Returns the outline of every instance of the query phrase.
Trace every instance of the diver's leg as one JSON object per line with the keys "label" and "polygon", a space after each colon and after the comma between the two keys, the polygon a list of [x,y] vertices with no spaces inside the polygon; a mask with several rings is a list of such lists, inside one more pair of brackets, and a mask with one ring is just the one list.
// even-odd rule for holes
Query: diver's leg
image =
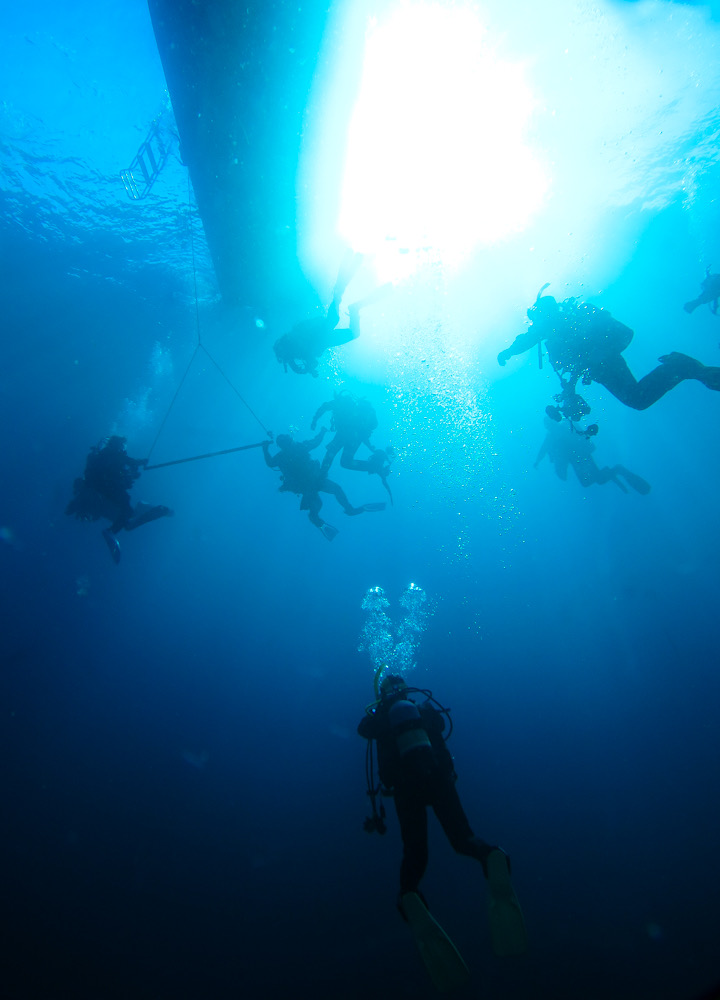
{"label": "diver's leg", "polygon": [[451,845],[456,852],[480,861],[484,871],[488,854],[495,848],[474,835],[468,819],[460,801],[453,778],[444,775],[437,783],[432,796],[432,807]]}
{"label": "diver's leg", "polygon": [[322,501],[317,492],[311,493],[303,494],[300,505],[302,510],[308,510],[308,518],[316,527],[321,528],[324,523],[319,514],[322,507]]}
{"label": "diver's leg", "polygon": [[104,506],[103,515],[111,521],[110,532],[115,534],[122,530],[127,528],[134,515],[134,511],[130,499],[129,493],[125,492],[119,496],[112,498],[103,495]]}
{"label": "diver's leg", "polygon": [[432,798],[432,806],[453,848],[459,853],[479,861],[486,879],[489,892],[488,907],[492,947],[496,954],[504,956],[521,954],[528,948],[523,915],[510,878],[510,858],[501,848],[491,845],[474,835],[459,799],[454,782],[449,775],[440,780]]}
{"label": "diver's leg", "polygon": [[410,892],[417,892],[428,863],[428,844],[427,813],[423,802],[413,795],[399,793],[396,789],[394,800],[400,828],[403,850],[400,872],[400,895]]}
{"label": "diver's leg", "polygon": [[612,481],[625,493],[629,492],[619,477],[620,466],[597,468],[595,482],[600,485],[606,484],[608,482]]}
{"label": "diver's leg", "polygon": [[611,470],[613,480],[619,487],[624,488],[618,477],[622,477],[631,488],[642,495],[646,495],[650,492],[651,488],[650,484],[640,476],[632,472],[621,465],[617,465]]}
{"label": "diver's leg", "polygon": [[356,508],[351,504],[341,486],[333,481],[325,478],[319,487],[320,491],[333,495],[342,507],[346,514],[351,515],[359,514],[363,512],[363,507]]}
{"label": "diver's leg", "polygon": [[572,462],[572,467],[577,479],[582,486],[586,488],[594,484],[601,484],[607,482],[609,477],[603,477],[603,472],[608,470],[600,470],[592,458],[584,458],[586,459]]}
{"label": "diver's leg", "polygon": [[318,321],[318,332],[322,331],[323,342],[325,342],[332,336],[332,332],[340,321],[340,315],[339,310],[334,301],[328,308],[325,318]]}
{"label": "diver's leg", "polygon": [[[381,286],[364,298],[353,303],[348,307],[349,321],[349,328],[334,329],[332,335],[328,337],[327,347],[336,347],[350,342],[360,337],[360,310],[384,298],[393,287],[391,282]],[[331,317],[331,310],[336,305],[333,299],[333,305],[328,311],[328,317]],[[339,321],[339,313],[337,313],[337,320],[332,326],[336,326]]]}
{"label": "diver's leg", "polygon": [[392,281],[377,287],[367,295],[361,299],[357,300],[349,306],[349,311],[354,309],[358,311],[366,307],[374,304],[386,298],[393,289]]}
{"label": "diver's leg", "polygon": [[173,516],[174,511],[165,505],[151,505],[141,501],[136,504],[132,517],[123,525],[127,531],[133,530],[145,524],[163,517],[169,516]]}
{"label": "diver's leg", "polygon": [[360,311],[364,308],[377,302],[384,298],[393,288],[392,283],[387,283],[376,289],[367,296],[351,304],[348,309],[349,317],[349,326],[351,335],[350,339],[357,339],[360,335]]}
{"label": "diver's leg", "polygon": [[684,354],[674,352],[662,357],[660,365],[638,381],[633,375],[624,359],[620,356],[600,364],[594,365],[590,370],[591,378],[605,387],[618,399],[626,405],[638,410],[645,410],[669,391],[686,379],[695,379],[703,382],[708,388],[720,390],[720,368],[707,368],[700,362]]}
{"label": "diver's leg", "polygon": [[346,441],[341,456],[340,463],[342,467],[350,470],[370,472],[370,463],[366,460],[360,460],[355,458],[355,454],[357,450],[362,442],[359,438],[355,437]]}
{"label": "diver's leg", "polygon": [[325,455],[320,468],[321,477],[325,478],[338,452],[343,444],[341,436],[336,434],[331,440],[326,447]]}
{"label": "diver's leg", "polygon": [[340,302],[348,285],[362,263],[363,255],[348,249],[345,254],[341,263],[335,284],[333,290],[333,303],[339,311]]}
{"label": "diver's leg", "polygon": [[322,502],[318,494],[303,494],[301,505],[301,509],[307,509],[309,520],[319,529],[326,539],[332,541],[338,533],[337,529],[323,520],[318,514],[322,506]]}
{"label": "diver's leg", "polygon": [[341,346],[348,343],[357,338],[359,334],[359,326],[355,332],[352,328],[353,322],[351,313],[351,324],[350,328],[336,328],[328,333],[325,344],[325,348],[331,348]]}

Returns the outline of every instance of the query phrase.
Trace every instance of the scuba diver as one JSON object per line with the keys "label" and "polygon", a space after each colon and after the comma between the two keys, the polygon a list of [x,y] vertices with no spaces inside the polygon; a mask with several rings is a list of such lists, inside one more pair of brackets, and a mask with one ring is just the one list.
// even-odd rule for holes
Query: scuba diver
{"label": "scuba diver", "polygon": [[[452,846],[457,852],[479,861],[489,888],[489,916],[493,950],[500,956],[522,954],[526,949],[526,936],[523,916],[510,879],[510,860],[501,848],[487,843],[474,835],[457,793],[454,763],[443,735],[449,712],[434,699],[429,691],[408,687],[403,677],[389,673],[387,667],[380,667],[375,676],[376,702],[369,706],[358,726],[358,734],[368,741],[366,766],[372,815],[365,820],[365,831],[385,833],[385,808],[376,802],[378,794],[393,795],[403,844],[398,909],[409,924],[433,981],[441,990],[459,985],[468,978],[467,968],[448,937],[432,916],[419,886],[428,862],[427,808],[431,806]],[[375,787],[373,768],[372,740],[376,742],[380,786]],[[378,680],[384,669],[385,673],[378,690]],[[412,697],[418,695],[425,699],[418,703]]]}
{"label": "scuba diver", "polygon": [[[387,481],[394,452],[390,447],[383,449],[376,448],[370,441],[370,437],[378,424],[376,413],[371,404],[365,399],[354,395],[345,389],[334,395],[333,399],[322,404],[314,414],[310,429],[315,430],[318,420],[326,413],[331,413],[331,426],[334,436],[327,446],[324,458],[321,465],[321,472],[326,476],[338,452],[342,450],[340,463],[343,468],[375,474],[379,476],[392,502],[392,495]],[[360,460],[355,457],[357,450],[362,444],[371,452],[370,459]]]}
{"label": "scuba diver", "polygon": [[559,375],[565,375],[574,384],[581,378],[583,386],[597,381],[625,405],[641,411],[648,408],[670,390],[688,378],[700,381],[711,390],[720,391],[720,368],[707,366],[695,359],[679,352],[672,352],[658,358],[661,364],[638,381],[631,372],[622,354],[632,341],[633,331],[610,315],[608,311],[570,297],[559,304],[553,296],[542,296],[547,284],[539,291],[535,304],[526,312],[532,324],[526,332],[517,336],[511,346],[498,354],[498,363],[503,367],[511,357],[523,353],[536,345],[541,363],[543,340],[552,366]]}
{"label": "scuba diver", "polygon": [[327,478],[321,470],[320,463],[310,457],[310,453],[320,445],[328,429],[322,428],[314,439],[296,442],[287,434],[278,435],[276,442],[279,449],[274,456],[269,453],[270,441],[262,441],[262,447],[265,461],[269,468],[279,470],[282,475],[282,484],[279,488],[279,492],[292,492],[301,497],[300,510],[308,510],[308,517],[312,524],[319,528],[326,539],[332,541],[338,533],[337,529],[319,517],[322,506],[321,492],[333,495],[347,515],[357,515],[366,512],[383,511],[386,503],[371,503],[356,507],[351,505],[341,486]]}
{"label": "scuba diver", "polygon": [[708,265],[705,277],[701,284],[701,293],[697,298],[684,304],[684,310],[690,314],[698,307],[703,304],[708,304],[713,315],[717,315],[718,307],[718,301],[720,298],[720,274],[711,274]]}
{"label": "scuba diver", "polygon": [[348,251],[340,268],[333,291],[333,298],[324,316],[316,317],[300,322],[275,342],[273,346],[277,360],[282,363],[286,372],[289,367],[298,374],[310,374],[313,378],[318,376],[317,366],[320,356],[328,349],[346,344],[360,336],[359,314],[361,310],[385,296],[393,285],[385,284],[364,298],[353,303],[348,307],[349,327],[339,329],[341,301],[346,289],[362,262],[362,254]]}
{"label": "scuba diver", "polygon": [[92,448],[87,458],[83,477],[75,479],[73,486],[74,497],[67,506],[65,513],[83,520],[109,519],[112,525],[101,532],[114,562],[119,564],[121,556],[121,549],[116,534],[121,530],[131,531],[151,521],[167,516],[172,516],[174,512],[165,505],[153,506],[141,501],[132,506],[129,492],[133,484],[140,477],[140,469],[147,465],[147,461],[130,457],[125,448],[126,438],[113,435]]}
{"label": "scuba diver", "polygon": [[568,467],[572,468],[580,484],[586,488],[594,484],[602,485],[612,480],[623,492],[628,493],[625,483],[640,494],[647,495],[651,488],[647,482],[621,465],[600,468],[592,457],[595,447],[591,439],[598,434],[597,424],[591,424],[583,430],[576,428],[572,422],[562,425],[560,417],[555,418],[548,412],[552,407],[548,407],[544,422],[547,433],[534,463],[536,470],[544,457],[548,456],[558,477],[563,481],[567,480]]}

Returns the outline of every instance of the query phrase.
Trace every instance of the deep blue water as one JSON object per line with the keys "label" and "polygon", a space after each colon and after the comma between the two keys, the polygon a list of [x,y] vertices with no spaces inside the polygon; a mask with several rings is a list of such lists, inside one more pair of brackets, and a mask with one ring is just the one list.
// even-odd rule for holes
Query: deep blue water
{"label": "deep blue water", "polygon": [[[453,709],[458,789],[477,834],[508,849],[532,944],[524,960],[503,964],[490,951],[481,874],[432,827],[425,895],[473,970],[466,996],[660,1000],[697,997],[720,978],[718,668],[718,396],[688,381],[646,412],[629,411],[596,384],[586,394],[600,427],[598,464],[624,464],[652,484],[649,496],[558,479],[547,462],[533,469],[555,380],[531,353],[499,372],[494,357],[518,332],[539,284],[554,277],[549,243],[537,282],[514,263],[512,245],[478,251],[451,275],[421,268],[369,322],[359,344],[324,357],[317,381],[282,373],[270,345],[297,316],[227,309],[220,298],[183,166],[173,154],[148,201],[130,203],[118,179],[164,101],[164,82],[146,9],[138,2],[109,13],[78,2],[60,10],[40,3],[7,14],[2,79],[3,443],[2,543],[2,654],[4,995],[15,998],[429,997],[434,994],[395,906],[400,840],[392,814],[386,838],[365,835],[364,746],[354,731],[372,692],[373,665],[358,645],[366,589],[382,585],[399,624],[401,592],[414,580],[433,605],[411,678]],[[159,462],[262,440],[265,428],[309,438],[312,413],[342,385],[370,398],[379,415],[376,443],[396,446],[392,509],[348,519],[328,496],[323,512],[341,533],[328,545],[254,451],[144,473],[132,496],[173,507],[175,516],[124,536],[122,563],[113,566],[98,530],[63,515],[90,446],[111,432],[125,434],[131,454]],[[636,330],[626,359],[639,375],[670,349],[719,364],[720,320],[704,308],[684,314],[708,264],[718,269],[716,133],[706,119],[678,140],[677,156],[710,147],[687,186],[655,203],[610,205],[577,272],[562,264],[568,295],[586,293]],[[358,504],[385,498],[376,479],[338,469],[333,473]],[[172,403],[199,337],[258,418],[252,416],[201,351]],[[327,301],[327,288],[307,283],[307,310]],[[685,5],[655,4],[647,16],[683,15]],[[509,301],[489,318],[482,308],[509,288]],[[483,277],[491,264],[506,275],[490,287]],[[467,336],[451,343],[444,334],[465,323]],[[602,277],[587,277],[594,261],[602,261]]]}

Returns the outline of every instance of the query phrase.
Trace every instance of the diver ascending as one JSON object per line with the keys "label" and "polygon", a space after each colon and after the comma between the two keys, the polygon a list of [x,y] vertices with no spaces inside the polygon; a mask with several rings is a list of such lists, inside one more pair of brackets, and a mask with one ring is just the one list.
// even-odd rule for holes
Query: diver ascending
{"label": "diver ascending", "polygon": [[[442,990],[461,985],[470,973],[448,937],[432,916],[419,886],[428,862],[427,806],[432,808],[454,850],[478,861],[488,882],[490,927],[493,950],[499,955],[517,955],[526,951],[526,936],[523,916],[510,879],[510,861],[505,852],[474,835],[457,793],[453,759],[447,748],[443,732],[449,711],[438,704],[428,691],[408,687],[402,676],[386,673],[378,689],[377,682],[383,667],[376,674],[377,701],[368,708],[358,727],[359,736],[376,743],[380,788],[375,788],[372,767],[372,747],[368,746],[368,781],[373,813],[366,821],[365,830],[385,832],[383,806],[378,810],[376,800],[380,791],[393,795],[403,843],[398,909],[410,926],[435,985]],[[421,696],[424,700],[416,702],[413,696]]]}
{"label": "diver ascending", "polygon": [[112,522],[102,533],[114,562],[118,565],[121,555],[121,549],[116,534],[122,530],[131,531],[153,520],[172,515],[174,511],[163,505],[153,506],[141,501],[132,506],[129,492],[134,482],[139,478],[141,468],[147,465],[146,461],[133,458],[126,453],[126,438],[113,435],[92,448],[87,458],[83,477],[74,481],[74,497],[67,506],[65,512],[82,520],[108,519]]}
{"label": "diver ascending", "polygon": [[543,340],[553,369],[573,386],[582,378],[583,385],[599,382],[624,404],[635,409],[644,410],[686,379],[698,380],[711,390],[720,391],[720,368],[707,366],[685,354],[674,352],[661,356],[659,366],[639,380],[635,379],[622,354],[632,341],[633,331],[610,315],[608,311],[570,297],[559,304],[552,296],[543,296],[544,285],[527,314],[531,322],[529,329],[516,337],[512,345],[498,354],[498,363],[503,367],[510,358],[537,346],[540,353]]}

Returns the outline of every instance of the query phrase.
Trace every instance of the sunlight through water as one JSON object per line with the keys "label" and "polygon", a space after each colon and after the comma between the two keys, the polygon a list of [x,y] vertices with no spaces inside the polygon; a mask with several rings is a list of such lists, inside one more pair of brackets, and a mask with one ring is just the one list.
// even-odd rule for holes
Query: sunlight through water
{"label": "sunlight through water", "polygon": [[386,16],[371,18],[367,27],[360,91],[350,120],[339,224],[341,235],[352,247],[373,254],[381,277],[396,280],[415,271],[423,255],[449,264],[459,260],[476,245],[488,245],[522,228],[541,203],[548,184],[542,166],[524,142],[524,133],[535,102],[519,66],[502,60],[488,43],[487,34],[476,9],[415,2],[405,3]]}

